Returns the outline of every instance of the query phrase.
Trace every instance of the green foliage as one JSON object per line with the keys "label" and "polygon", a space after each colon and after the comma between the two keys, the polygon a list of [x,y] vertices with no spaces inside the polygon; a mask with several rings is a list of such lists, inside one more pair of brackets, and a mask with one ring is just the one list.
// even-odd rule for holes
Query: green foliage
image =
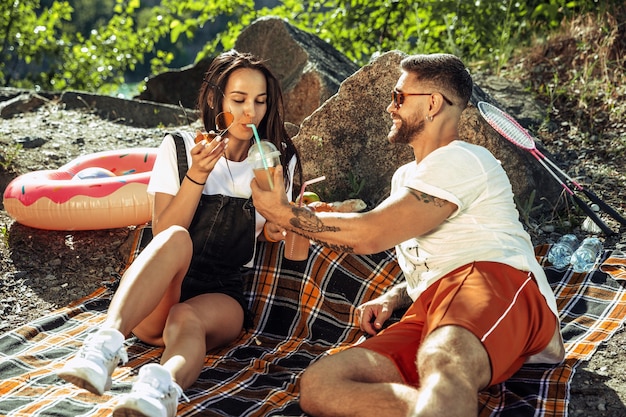
{"label": "green foliage", "polygon": [[[241,31],[258,17],[272,15],[287,19],[290,23],[325,40],[359,65],[365,64],[376,54],[395,49],[409,53],[426,52],[449,52],[460,56],[468,62],[481,62],[497,70],[506,63],[514,49],[525,44],[537,30],[557,27],[564,17],[592,9],[598,5],[586,0],[436,0],[411,1],[407,0],[282,0],[276,7],[256,10],[254,0],[162,0],[155,6],[142,6],[139,0],[8,0],[0,3],[0,84],[51,90],[73,89],[102,92],[111,91],[124,81],[124,74],[135,69],[146,60],[150,61],[152,73],[161,72],[174,58],[174,52],[183,50],[197,33],[227,21],[227,27],[208,42],[196,59],[231,48]],[[608,4],[618,4],[618,0],[604,0]]]}
{"label": "green foliage", "polygon": [[533,225],[531,221],[531,217],[532,213],[541,209],[543,205],[534,205],[535,203],[536,190],[533,189],[530,194],[528,198],[525,202],[520,201],[517,197],[514,198],[515,202],[520,214],[521,219],[526,226],[532,229]]}
{"label": "green foliage", "polygon": [[362,190],[365,185],[365,179],[360,177],[358,174],[354,174],[353,172],[348,172],[348,179],[350,186],[349,198],[358,198]]}
{"label": "green foliage", "polygon": [[365,64],[376,54],[395,49],[409,53],[438,52],[454,53],[468,61],[481,61],[497,69],[506,63],[515,47],[522,46],[531,38],[530,34],[539,27],[557,27],[565,16],[584,7],[588,9],[594,6],[584,6],[587,2],[564,1],[552,0],[548,2],[501,0],[466,1],[462,0],[417,1],[399,0],[321,0],[317,1],[299,0],[283,0],[280,5],[271,9],[263,9],[245,16],[239,21],[232,21],[227,31],[218,36],[219,41],[207,46],[203,54],[208,54],[219,46],[225,49],[231,47],[239,33],[256,17],[270,15],[281,17],[303,30],[313,33],[336,48],[359,65]]}
{"label": "green foliage", "polygon": [[[209,26],[215,24],[218,18],[228,18],[228,22],[251,22],[255,17],[254,0],[225,0],[221,1],[189,0],[184,1],[176,0],[162,0],[160,6],[155,7],[152,12],[151,23],[166,26],[169,31],[169,41],[174,44],[184,38],[188,40],[193,39],[196,32],[204,30]],[[214,55],[215,51],[231,49],[237,35],[223,37],[219,34],[213,41],[209,42],[205,48],[211,51],[210,55]],[[205,54],[200,54],[196,59],[201,59]]]}
{"label": "green foliage", "polygon": [[[3,3],[1,7],[3,16],[0,37],[3,47],[0,53],[2,60],[0,66],[0,81],[5,85],[53,90],[64,90],[68,88],[91,91],[106,91],[124,81],[123,72],[134,68],[137,62],[141,62],[145,54],[153,49],[155,41],[163,34],[151,28],[137,29],[134,24],[133,16],[139,4],[139,0],[117,0],[107,25],[91,29],[87,35],[77,32],[66,31],[64,25],[71,20],[74,11],[67,1],[54,1],[49,8],[40,8],[39,0],[15,0],[10,4]],[[22,67],[30,64],[39,64],[29,66],[38,70],[24,73],[19,80],[13,79]]]}
{"label": "green foliage", "polygon": [[11,74],[17,74],[21,66],[36,62],[40,63],[51,56],[54,56],[64,43],[63,35],[58,31],[63,21],[68,21],[71,17],[72,9],[66,1],[54,2],[50,8],[43,9],[39,15],[35,12],[39,9],[39,0],[11,0],[0,3],[0,83],[6,85],[18,83]]}
{"label": "green foliage", "polygon": [[2,236],[2,239],[6,248],[9,248],[9,241],[10,243],[9,236],[9,229],[6,225],[2,225],[1,227],[0,225],[0,236]]}
{"label": "green foliage", "polygon": [[8,171],[19,154],[19,153],[22,148],[21,144],[18,143],[11,146],[8,146],[5,148],[3,154],[5,155],[0,156],[0,168],[5,171]]}

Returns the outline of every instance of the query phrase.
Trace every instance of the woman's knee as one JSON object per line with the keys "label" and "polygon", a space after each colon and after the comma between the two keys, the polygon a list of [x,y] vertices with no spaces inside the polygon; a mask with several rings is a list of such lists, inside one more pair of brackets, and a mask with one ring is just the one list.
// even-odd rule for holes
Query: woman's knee
{"label": "woman's knee", "polygon": [[186,269],[191,259],[193,252],[193,244],[189,233],[184,227],[174,225],[157,234],[139,256],[148,257],[154,260],[160,259],[163,262],[167,262],[169,265],[176,264],[184,265]]}
{"label": "woman's knee", "polygon": [[177,303],[171,307],[167,318],[166,325],[167,328],[188,329],[198,328],[199,331],[202,327],[202,321],[198,316],[192,306],[188,305],[185,303]]}
{"label": "woman's knee", "polygon": [[192,242],[191,237],[187,229],[181,226],[174,225],[169,227],[160,233],[154,238],[162,238],[164,242],[163,244],[179,248],[182,250],[192,248]]}

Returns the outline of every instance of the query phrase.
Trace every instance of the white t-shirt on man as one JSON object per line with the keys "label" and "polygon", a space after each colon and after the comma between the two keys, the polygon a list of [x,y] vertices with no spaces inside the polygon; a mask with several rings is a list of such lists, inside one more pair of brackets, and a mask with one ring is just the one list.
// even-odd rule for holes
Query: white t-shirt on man
{"label": "white t-shirt on man", "polygon": [[449,201],[457,205],[458,209],[438,227],[425,235],[408,240],[396,246],[397,258],[407,281],[408,294],[414,300],[429,286],[448,273],[461,266],[477,261],[501,262],[520,270],[532,272],[540,290],[552,311],[557,315],[556,300],[543,270],[536,259],[530,237],[521,224],[509,180],[499,161],[486,148],[455,139],[448,145],[435,150],[418,163],[412,162],[400,167],[392,178],[392,193],[406,187]]}

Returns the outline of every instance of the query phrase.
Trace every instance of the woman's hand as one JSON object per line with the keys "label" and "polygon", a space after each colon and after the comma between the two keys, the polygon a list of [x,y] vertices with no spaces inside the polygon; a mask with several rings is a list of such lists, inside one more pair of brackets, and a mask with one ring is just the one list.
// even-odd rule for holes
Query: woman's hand
{"label": "woman's hand", "polygon": [[188,172],[192,172],[193,178],[195,180],[202,183],[206,182],[206,179],[215,166],[227,147],[228,139],[220,136],[216,136],[211,140],[203,140],[197,143],[190,151],[192,162]]}
{"label": "woman's hand", "polygon": [[265,239],[270,242],[276,242],[284,239],[286,235],[286,230],[278,225],[270,222],[266,222],[264,226],[264,231],[263,229]]}

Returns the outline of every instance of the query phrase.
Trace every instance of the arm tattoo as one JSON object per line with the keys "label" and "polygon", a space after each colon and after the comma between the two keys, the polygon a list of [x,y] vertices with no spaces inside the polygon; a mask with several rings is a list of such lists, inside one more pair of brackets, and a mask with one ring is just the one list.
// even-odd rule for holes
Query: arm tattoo
{"label": "arm tattoo", "polygon": [[446,200],[433,196],[423,192],[408,188],[409,192],[419,201],[424,202],[422,203],[428,204],[432,203],[437,207],[443,207],[446,201]]}
{"label": "arm tattoo", "polygon": [[354,253],[354,248],[349,246],[333,244],[329,243],[314,237],[311,234],[323,232],[337,232],[341,230],[340,228],[331,226],[326,226],[321,219],[317,217],[313,211],[307,208],[301,207],[292,207],[292,212],[293,216],[289,221],[291,225],[300,230],[297,233],[308,238],[323,246],[339,252]]}
{"label": "arm tattoo", "polygon": [[354,253],[354,248],[350,246],[344,245],[331,244],[327,242],[317,239],[311,239],[315,242],[334,251],[346,253]]}
{"label": "arm tattoo", "polygon": [[292,212],[294,216],[289,221],[291,225],[306,232],[317,233],[328,231],[336,232],[340,230],[338,227],[330,227],[323,224],[322,220],[318,218],[312,210],[302,207],[292,207]]}

